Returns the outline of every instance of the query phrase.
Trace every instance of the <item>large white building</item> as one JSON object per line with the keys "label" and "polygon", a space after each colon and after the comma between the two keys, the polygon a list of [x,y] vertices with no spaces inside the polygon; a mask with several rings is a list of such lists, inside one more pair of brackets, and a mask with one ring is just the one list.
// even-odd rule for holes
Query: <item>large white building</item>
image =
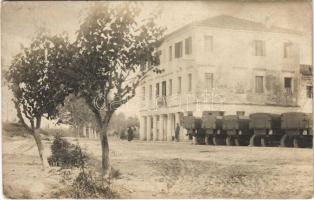
{"label": "large white building", "polygon": [[[291,111],[300,111],[305,103],[304,96],[310,95],[298,95],[306,88],[312,87],[310,82],[301,84],[302,80],[300,70],[299,48],[303,36],[301,32],[273,26],[267,23],[260,23],[228,16],[222,15],[187,25],[173,32],[165,37],[159,50],[160,60],[160,67],[165,72],[158,74],[152,72],[145,78],[140,87],[141,98],[140,113],[140,140],[166,140],[171,141],[174,134],[175,124],[180,123],[181,117],[192,111],[194,116],[201,116],[203,111],[221,111],[225,114],[233,114],[248,115],[255,112],[281,113]],[[187,140],[185,130],[181,127],[180,140]]]}

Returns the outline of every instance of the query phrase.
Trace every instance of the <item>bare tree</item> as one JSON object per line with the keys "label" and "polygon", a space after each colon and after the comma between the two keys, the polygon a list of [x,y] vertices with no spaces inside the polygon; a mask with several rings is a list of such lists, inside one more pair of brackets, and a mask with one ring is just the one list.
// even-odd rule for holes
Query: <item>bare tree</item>
{"label": "bare tree", "polygon": [[94,114],[100,130],[102,151],[102,168],[104,175],[109,168],[109,147],[107,135],[107,131],[110,120],[115,110],[132,98],[135,94],[135,90],[145,75],[150,71],[161,72],[154,67],[159,61],[158,57],[156,53],[156,48],[160,45],[162,36],[165,29],[157,26],[154,21],[155,15],[148,19],[140,20],[140,10],[136,4],[130,3],[115,7],[103,6],[98,5],[91,8],[90,11],[80,27],[75,44],[77,49],[75,57],[75,64],[73,64],[73,69],[78,85],[77,89],[81,96],[85,98],[87,104]]}
{"label": "bare tree", "polygon": [[44,147],[42,143],[39,131],[42,118],[53,119],[57,113],[57,106],[63,103],[65,98],[71,90],[65,87],[72,84],[63,81],[65,76],[62,69],[66,66],[70,64],[72,55],[70,49],[70,44],[67,37],[63,35],[57,36],[48,36],[40,32],[32,41],[28,48],[23,48],[21,53],[15,57],[6,74],[6,78],[13,93],[13,102],[14,102],[18,117],[23,126],[32,134],[36,142],[42,164],[44,168],[48,167],[48,163],[44,151]]}

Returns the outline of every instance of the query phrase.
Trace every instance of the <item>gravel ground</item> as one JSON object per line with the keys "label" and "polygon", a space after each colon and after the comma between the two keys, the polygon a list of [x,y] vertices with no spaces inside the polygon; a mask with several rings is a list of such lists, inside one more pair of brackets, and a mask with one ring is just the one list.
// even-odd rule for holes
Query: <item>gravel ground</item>
{"label": "gravel ground", "polygon": [[[313,156],[312,149],[302,149],[269,147],[265,148],[259,147],[237,147],[192,145],[187,143],[127,141],[122,141],[110,138],[110,156],[112,166],[121,172],[121,177],[114,181],[114,189],[119,192],[121,198],[279,198],[283,199],[292,198],[311,198],[313,193]],[[58,182],[60,177],[54,177],[40,170],[37,148],[32,138],[15,137],[3,139],[3,176],[4,192],[7,197],[18,198],[56,198],[55,194],[62,185]],[[94,165],[99,168],[101,155],[100,142],[95,140],[80,139],[80,146],[92,156]],[[50,142],[45,141],[48,150]]]}

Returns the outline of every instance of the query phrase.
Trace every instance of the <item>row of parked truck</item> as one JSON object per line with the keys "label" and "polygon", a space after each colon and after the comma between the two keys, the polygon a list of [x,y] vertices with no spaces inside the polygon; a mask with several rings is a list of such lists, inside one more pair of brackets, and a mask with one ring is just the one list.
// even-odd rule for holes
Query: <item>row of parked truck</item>
{"label": "row of parked truck", "polygon": [[223,115],[223,112],[215,111],[204,111],[201,117],[194,117],[192,113],[190,113],[186,116],[183,117],[182,123],[183,127],[187,129],[189,137],[195,137],[198,144],[220,145],[251,146],[270,146],[293,147],[312,147],[313,134],[312,125],[312,114],[310,114],[299,112],[292,112],[282,113],[281,115],[268,113],[254,113],[248,116],[230,115]]}

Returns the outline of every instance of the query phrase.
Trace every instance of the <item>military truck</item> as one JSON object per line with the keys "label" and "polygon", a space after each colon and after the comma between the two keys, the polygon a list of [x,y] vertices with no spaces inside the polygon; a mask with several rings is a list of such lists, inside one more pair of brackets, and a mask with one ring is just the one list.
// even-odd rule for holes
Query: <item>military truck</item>
{"label": "military truck", "polygon": [[312,139],[313,135],[312,128],[312,116],[309,114],[298,112],[286,112],[288,113],[283,113],[281,116],[281,128],[283,132],[283,135],[280,141],[280,146],[284,147],[288,146],[299,147],[305,147],[308,145],[312,145]]}
{"label": "military truck", "polygon": [[224,144],[224,141],[225,135],[222,130],[222,117],[224,113],[225,112],[219,111],[204,111],[202,114],[202,129],[204,129],[205,135],[205,139],[204,137],[205,143],[206,144],[215,145],[219,145]]}
{"label": "military truck", "polygon": [[249,124],[249,120],[248,117],[244,116],[232,115],[227,115],[223,117],[223,119],[222,128],[226,135],[226,145],[230,146],[233,145],[239,146],[242,145],[248,145],[250,136]]}
{"label": "military truck", "polygon": [[183,127],[188,130],[188,135],[195,138],[198,144],[230,145],[241,145],[260,146],[277,146],[279,145],[283,147],[312,147],[313,143],[313,133],[312,126],[313,128],[312,114],[297,112],[288,112],[280,115],[267,113],[254,113],[249,116],[231,115],[222,116],[224,113],[220,111],[204,111],[201,118],[193,116],[192,112],[189,112],[188,115],[183,117],[182,122]]}
{"label": "military truck", "polygon": [[188,112],[188,114],[187,116],[183,116],[182,123],[183,128],[187,129],[187,133],[189,137],[190,140],[192,140],[194,136],[195,137],[197,144],[205,144],[204,138],[205,138],[204,130],[202,128],[202,122],[201,118],[194,117],[192,113],[193,112]]}
{"label": "military truck", "polygon": [[249,116],[250,120],[249,127],[253,134],[250,139],[250,146],[274,146],[279,144],[279,141],[283,134],[281,130],[281,120],[280,115],[268,113],[254,113]]}

